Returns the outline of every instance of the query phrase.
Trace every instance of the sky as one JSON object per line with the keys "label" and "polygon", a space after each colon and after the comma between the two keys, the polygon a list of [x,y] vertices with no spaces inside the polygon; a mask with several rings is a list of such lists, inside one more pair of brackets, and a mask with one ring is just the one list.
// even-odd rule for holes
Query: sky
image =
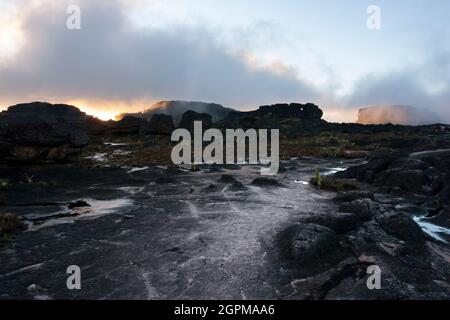
{"label": "sky", "polygon": [[[324,109],[326,119],[332,121],[356,121],[358,108],[375,105],[410,105],[433,113],[450,123],[450,0],[319,0],[315,1],[297,0],[260,1],[254,0],[30,0],[0,0],[0,109],[16,103],[40,100],[73,104],[88,112],[104,119],[113,118],[117,113],[143,110],[158,100],[181,100],[213,102],[243,110],[255,109],[260,105],[281,102],[312,102]],[[80,7],[80,30],[67,29],[67,19],[72,16],[66,10],[71,4]],[[380,29],[368,29],[367,20],[371,17],[366,8],[375,4],[380,10]]]}

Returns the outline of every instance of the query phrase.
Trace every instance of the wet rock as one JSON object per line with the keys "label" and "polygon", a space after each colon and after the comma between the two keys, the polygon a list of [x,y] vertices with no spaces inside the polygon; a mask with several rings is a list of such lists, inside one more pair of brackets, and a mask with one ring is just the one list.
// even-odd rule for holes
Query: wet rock
{"label": "wet rock", "polygon": [[337,262],[342,258],[343,254],[338,235],[333,231],[326,227],[314,224],[308,224],[298,223],[287,228],[278,235],[278,240],[281,256],[288,261],[294,263],[297,267],[305,270],[312,266],[318,267],[314,272],[318,272],[321,267],[325,267]]}
{"label": "wet rock", "polygon": [[430,217],[429,217],[428,221],[436,225],[444,227],[450,230],[450,211],[448,210],[442,209],[434,215]]}
{"label": "wet rock", "polygon": [[164,177],[160,177],[155,180],[155,183],[158,184],[170,184],[175,182],[175,178],[174,180],[172,177],[162,176]]}
{"label": "wet rock", "polygon": [[78,200],[78,201],[68,204],[68,208],[70,209],[86,207],[90,207],[90,206],[87,202],[82,200]]}
{"label": "wet rock", "polygon": [[370,199],[363,199],[359,200],[355,200],[347,203],[342,203],[339,207],[339,212],[353,213],[358,215],[361,220],[368,221],[374,216],[379,213],[381,208],[379,204],[375,202]]}
{"label": "wet rock", "polygon": [[398,204],[394,206],[395,211],[399,211],[412,214],[419,214],[422,210],[419,206],[412,204]]}
{"label": "wet rock", "polygon": [[232,176],[227,174],[223,174],[225,175],[222,175],[218,181],[219,182],[221,183],[232,184],[238,181]]}
{"label": "wet rock", "polygon": [[409,215],[402,213],[394,212],[390,212],[385,214],[378,216],[376,220],[381,226],[384,231],[393,236],[401,240],[412,243],[419,244],[423,244],[425,238],[423,233],[420,227],[411,219]]}
{"label": "wet rock", "polygon": [[202,189],[203,192],[211,193],[214,192],[218,192],[220,190],[216,185],[212,184],[210,184],[210,185]]}
{"label": "wet rock", "polygon": [[236,181],[227,189],[234,192],[244,191],[247,190],[247,186],[246,188],[240,181]]}
{"label": "wet rock", "polygon": [[351,202],[355,200],[366,199],[375,200],[374,195],[372,192],[366,191],[361,191],[357,190],[355,191],[351,191],[338,193],[334,199],[332,199],[336,202]]}
{"label": "wet rock", "polygon": [[389,187],[397,187],[407,192],[414,193],[422,193],[426,184],[427,180],[425,175],[423,171],[419,170],[394,170],[388,172],[387,171],[385,175],[381,175],[376,181],[385,185]]}
{"label": "wet rock", "polygon": [[258,177],[251,182],[252,185],[262,187],[280,187],[283,185],[275,179],[263,177]]}
{"label": "wet rock", "polygon": [[345,233],[353,230],[360,226],[366,220],[356,213],[331,212],[324,214],[311,214],[304,216],[299,219],[299,222],[304,223],[310,223],[319,225],[324,226],[334,231],[339,234]]}

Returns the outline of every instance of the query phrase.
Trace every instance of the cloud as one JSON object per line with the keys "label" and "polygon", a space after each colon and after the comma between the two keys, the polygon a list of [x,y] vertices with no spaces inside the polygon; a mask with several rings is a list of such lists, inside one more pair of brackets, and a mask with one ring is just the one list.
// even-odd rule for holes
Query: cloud
{"label": "cloud", "polygon": [[[424,51],[428,59],[419,64],[400,68],[388,72],[367,74],[354,84],[354,92],[344,97],[335,94],[339,87],[338,78],[326,59],[318,55],[317,64],[327,71],[322,85],[316,87],[304,79],[312,67],[308,59],[303,59],[294,67],[276,58],[268,62],[259,59],[251,49],[285,44],[289,45],[295,40],[278,36],[277,25],[265,20],[246,28],[233,29],[234,36],[230,36],[230,32],[200,21],[191,25],[170,23],[164,25],[152,24],[137,26],[130,17],[130,12],[136,12],[141,1],[105,0],[63,0],[59,1],[43,0],[16,0],[13,20],[17,23],[12,25],[10,15],[2,23],[15,28],[15,34],[20,34],[21,46],[12,59],[8,57],[7,63],[0,63],[0,92],[1,102],[13,103],[34,100],[45,100],[55,102],[82,102],[92,109],[101,109],[111,114],[142,109],[154,101],[164,99],[191,100],[220,103],[230,107],[253,108],[259,105],[280,102],[314,102],[324,108],[328,120],[343,121],[356,121],[356,109],[372,105],[408,105],[433,111],[450,123],[450,49],[435,42]],[[82,9],[82,30],[70,30],[66,29],[67,5],[77,3]]]}
{"label": "cloud", "polygon": [[409,105],[439,115],[441,120],[450,121],[450,53],[443,54],[441,49],[440,53],[431,54],[429,58],[421,63],[415,65],[411,65],[398,70],[385,73],[367,75],[359,80],[355,85],[353,93],[343,99],[343,104],[352,107],[357,107],[373,105]]}
{"label": "cloud", "polygon": [[296,71],[286,65],[268,66],[253,65],[240,53],[229,52],[217,39],[219,35],[210,33],[206,28],[179,26],[164,29],[138,28],[127,18],[125,6],[120,1],[110,0],[95,1],[79,0],[82,13],[82,30],[70,30],[66,29],[66,7],[74,1],[37,1],[30,7],[22,3],[23,9],[20,17],[26,44],[12,62],[0,66],[0,96],[7,100],[46,99],[50,100],[121,101],[169,99],[201,100],[212,101],[232,106],[249,106],[280,101],[307,101],[316,99],[320,94],[313,86],[298,79]]}

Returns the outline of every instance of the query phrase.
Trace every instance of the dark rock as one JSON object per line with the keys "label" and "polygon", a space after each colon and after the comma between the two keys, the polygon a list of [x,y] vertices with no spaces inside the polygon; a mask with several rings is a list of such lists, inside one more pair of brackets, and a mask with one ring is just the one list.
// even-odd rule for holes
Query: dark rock
{"label": "dark rock", "polygon": [[412,193],[422,193],[427,182],[426,176],[423,171],[419,170],[398,170],[392,169],[387,172],[376,179],[376,183],[377,182],[386,186],[391,187],[398,187],[404,191]]}
{"label": "dark rock", "polygon": [[231,186],[230,186],[228,190],[236,192],[240,191],[244,191],[247,190],[247,186],[246,188],[240,181],[237,181],[233,182]]}
{"label": "dark rock", "polygon": [[423,233],[420,227],[411,219],[409,215],[402,213],[395,212],[391,212],[378,216],[376,220],[387,233],[401,240],[412,243],[419,244],[423,243],[425,238]]}
{"label": "dark rock", "polygon": [[310,119],[315,119],[320,120],[323,115],[323,111],[317,106],[311,103],[305,104],[292,103],[290,104],[276,104],[268,106],[261,106],[258,111],[260,116],[266,116],[268,115],[280,118],[287,118]]}
{"label": "dark rock", "polygon": [[42,102],[33,102],[29,103],[19,104],[8,108],[7,111],[2,112],[2,115],[6,115],[15,118],[27,119],[31,122],[35,121],[49,123],[60,123],[62,122],[70,124],[84,124],[91,118],[74,106],[62,104],[53,104]]}
{"label": "dark rock", "polygon": [[232,176],[227,174],[223,174],[225,175],[222,175],[218,181],[221,183],[232,184],[238,181]]}
{"label": "dark rock", "polygon": [[205,113],[211,115],[214,122],[221,120],[227,116],[234,109],[226,108],[221,105],[213,103],[196,102],[180,101],[160,101],[155,103],[147,110],[143,112],[126,114],[122,114],[121,116],[125,116],[129,115],[131,116],[143,118],[149,120],[156,114],[162,114],[171,116],[175,122],[176,125],[178,126],[181,120],[183,113],[190,110],[194,111],[198,113]]}
{"label": "dark rock", "polygon": [[315,273],[332,263],[337,263],[342,257],[343,252],[340,244],[340,240],[337,234],[329,228],[314,224],[306,224],[298,223],[287,228],[278,235],[278,241],[281,252],[281,256],[288,261],[302,268],[307,268],[312,266],[316,266]]}
{"label": "dark rock", "polygon": [[147,132],[151,129],[148,121],[144,119],[130,116],[126,116],[119,121],[115,122],[111,127],[108,132],[112,134],[121,135],[133,135]]}
{"label": "dark rock", "polygon": [[332,199],[336,202],[351,202],[355,200],[366,199],[375,200],[374,195],[372,192],[366,191],[361,191],[357,190],[355,191],[351,191],[338,193],[334,199]]}
{"label": "dark rock", "polygon": [[68,208],[71,209],[83,207],[90,207],[90,206],[87,202],[82,200],[78,200],[78,201],[71,203],[68,205]]}
{"label": "dark rock", "polygon": [[330,212],[331,213],[317,214],[311,214],[304,216],[300,218],[299,222],[304,223],[310,223],[319,225],[324,226],[334,231],[339,234],[345,233],[355,229],[361,225],[365,220],[362,216],[356,213]]}
{"label": "dark rock", "polygon": [[175,180],[173,178],[169,177],[160,177],[155,180],[156,185],[157,184],[170,184],[175,182]]}
{"label": "dark rock", "polygon": [[62,123],[60,124],[50,124],[38,121],[32,123],[16,124],[8,124],[0,129],[0,134],[4,140],[16,145],[24,146],[43,147],[51,147],[63,145],[68,145],[76,147],[81,147],[87,145],[89,141],[88,136],[81,130],[71,125]]}
{"label": "dark rock", "polygon": [[46,160],[53,162],[71,162],[75,161],[78,157],[80,153],[80,149],[63,146],[61,147],[57,147],[53,148],[49,151],[47,155]]}
{"label": "dark rock", "polygon": [[363,199],[359,200],[355,200],[351,202],[346,203],[342,203],[339,207],[339,212],[352,213],[357,214],[360,219],[364,221],[370,220],[376,214],[380,213],[380,205],[370,199]]}
{"label": "dark rock", "polygon": [[219,190],[219,189],[216,185],[212,184],[207,187],[201,190],[204,192],[210,193],[214,192],[218,192]]}
{"label": "dark rock", "polygon": [[160,114],[154,114],[151,119],[149,125],[149,132],[153,134],[167,135],[171,135],[174,130],[174,125],[172,117],[170,115]]}
{"label": "dark rock", "polygon": [[179,125],[180,128],[184,128],[193,131],[194,127],[194,122],[197,121],[201,121],[202,123],[202,128],[205,129],[210,128],[212,125],[212,118],[209,114],[203,113],[198,113],[194,111],[189,110],[183,114],[182,118]]}
{"label": "dark rock", "polygon": [[255,179],[250,183],[253,185],[261,187],[278,187],[282,186],[282,184],[276,180],[271,178],[261,177],[259,177]]}

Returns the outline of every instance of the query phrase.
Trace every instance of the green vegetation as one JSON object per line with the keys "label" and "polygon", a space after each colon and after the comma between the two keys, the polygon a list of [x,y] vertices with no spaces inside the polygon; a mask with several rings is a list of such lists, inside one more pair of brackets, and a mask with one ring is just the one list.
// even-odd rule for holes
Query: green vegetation
{"label": "green vegetation", "polygon": [[14,214],[10,213],[0,213],[0,244],[4,244],[10,242],[12,238],[12,234],[25,229],[25,225],[24,224],[20,218]]}
{"label": "green vegetation", "polygon": [[310,180],[310,184],[322,190],[334,191],[335,192],[350,191],[360,189],[356,182],[352,180],[342,179],[326,176],[322,176],[318,170],[316,170],[316,175]]}
{"label": "green vegetation", "polygon": [[10,180],[8,179],[0,179],[0,189],[3,190],[8,190],[10,188],[11,184]]}

